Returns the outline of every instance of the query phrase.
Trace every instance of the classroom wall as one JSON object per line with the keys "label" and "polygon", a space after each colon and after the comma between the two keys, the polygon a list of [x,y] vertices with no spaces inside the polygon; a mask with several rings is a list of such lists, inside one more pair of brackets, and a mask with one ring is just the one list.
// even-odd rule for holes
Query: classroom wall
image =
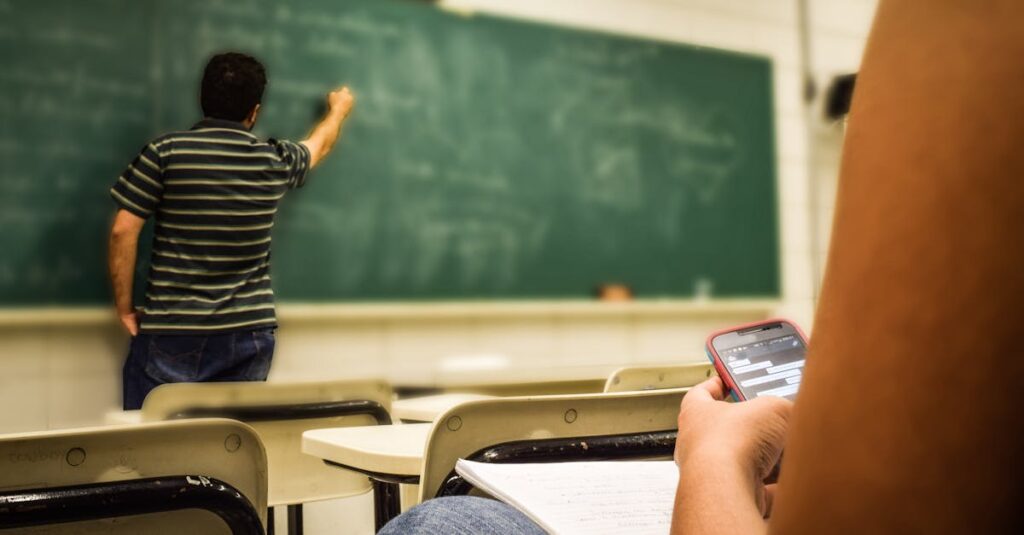
{"label": "classroom wall", "polygon": [[[834,76],[857,72],[876,6],[878,0],[810,0],[811,67],[821,92],[825,91]],[[809,164],[812,179],[809,183],[813,191],[810,196],[811,224],[816,226],[817,231],[812,227],[811,237],[813,245],[812,258],[816,258],[819,267],[825,267],[833,217],[844,129],[842,123],[828,123],[818,120],[807,130],[815,144]],[[821,118],[820,103],[815,109],[817,116]]]}
{"label": "classroom wall", "polygon": [[[769,55],[774,61],[782,275],[782,299],[776,303],[746,303],[723,307],[687,304],[655,310],[629,306],[615,310],[565,307],[541,308],[526,313],[434,314],[420,307],[384,314],[282,312],[277,358],[271,376],[272,380],[315,379],[349,375],[381,375],[400,381],[437,377],[441,369],[471,362],[475,354],[486,367],[503,362],[518,370],[533,370],[541,376],[548,367],[596,373],[629,363],[701,361],[704,335],[713,328],[776,314],[789,316],[811,329],[815,286],[812,261],[825,255],[841,136],[835,129],[808,125],[802,103],[797,5],[796,0],[446,0],[445,5],[524,18]],[[100,423],[103,413],[120,402],[120,368],[127,342],[104,312],[95,311],[73,321],[32,321],[0,325],[0,353],[6,370],[0,377],[0,433]],[[856,70],[876,0],[809,0],[812,32],[813,71],[824,87],[829,76]],[[811,157],[807,141],[819,142]],[[812,224],[821,227],[815,240]]]}

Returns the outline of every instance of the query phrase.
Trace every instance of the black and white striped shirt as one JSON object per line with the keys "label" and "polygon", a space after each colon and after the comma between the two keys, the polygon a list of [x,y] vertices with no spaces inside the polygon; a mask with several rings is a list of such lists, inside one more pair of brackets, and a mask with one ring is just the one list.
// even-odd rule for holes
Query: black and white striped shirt
{"label": "black and white striped shirt", "polygon": [[155,228],[145,301],[140,331],[150,333],[194,334],[271,328],[277,325],[270,276],[271,231],[279,202],[289,189],[303,186],[311,159],[308,149],[302,144],[279,140],[260,141],[240,123],[206,118],[190,130],[163,135],[144,147],[109,192],[120,207],[146,219],[155,214]]}

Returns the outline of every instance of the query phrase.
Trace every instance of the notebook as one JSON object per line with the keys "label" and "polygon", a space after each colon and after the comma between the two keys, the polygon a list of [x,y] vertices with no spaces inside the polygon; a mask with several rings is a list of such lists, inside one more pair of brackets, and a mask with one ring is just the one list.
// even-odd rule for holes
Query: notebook
{"label": "notebook", "polygon": [[665,535],[669,533],[674,499],[678,480],[678,469],[673,461],[622,461],[509,464],[479,463],[459,459],[455,470],[475,487],[520,510],[548,532],[557,535],[596,534],[638,534]]}

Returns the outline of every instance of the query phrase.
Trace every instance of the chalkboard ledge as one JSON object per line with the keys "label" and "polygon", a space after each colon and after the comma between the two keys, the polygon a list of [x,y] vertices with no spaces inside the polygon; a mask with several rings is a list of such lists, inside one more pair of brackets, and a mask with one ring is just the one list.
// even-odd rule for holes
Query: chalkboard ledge
{"label": "chalkboard ledge", "polygon": [[[283,303],[278,306],[278,316],[281,324],[316,322],[460,319],[489,319],[539,317],[644,317],[669,316],[703,317],[719,315],[748,314],[769,316],[782,304],[776,299],[718,299],[700,300],[678,299],[653,299],[628,302],[606,303],[590,300],[458,301],[428,302],[342,303]],[[106,307],[27,307],[23,308],[0,308],[0,327],[100,326],[113,324],[116,320],[112,311]]]}
{"label": "chalkboard ledge", "polygon": [[777,300],[696,300],[665,299],[661,300],[639,300],[628,302],[605,303],[592,300],[531,300],[411,302],[334,304],[288,303],[280,306],[279,319],[283,324],[294,321],[375,320],[493,319],[535,317],[591,317],[595,316],[618,317],[681,315],[691,316],[744,313],[773,313],[780,304]]}

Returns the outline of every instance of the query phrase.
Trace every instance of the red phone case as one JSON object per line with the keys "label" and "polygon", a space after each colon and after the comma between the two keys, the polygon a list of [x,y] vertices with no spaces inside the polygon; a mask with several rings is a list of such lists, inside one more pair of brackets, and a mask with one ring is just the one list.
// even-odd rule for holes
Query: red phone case
{"label": "red phone case", "polygon": [[715,331],[710,334],[706,341],[706,351],[717,373],[722,380],[726,387],[740,402],[746,400],[741,391],[737,388],[729,374],[725,371],[724,364],[713,346],[712,341],[717,336],[735,331],[748,329],[762,325],[784,322],[792,326],[803,342],[805,346],[808,344],[807,337],[800,327],[795,322],[782,318],[773,318],[771,319],[753,322]]}

